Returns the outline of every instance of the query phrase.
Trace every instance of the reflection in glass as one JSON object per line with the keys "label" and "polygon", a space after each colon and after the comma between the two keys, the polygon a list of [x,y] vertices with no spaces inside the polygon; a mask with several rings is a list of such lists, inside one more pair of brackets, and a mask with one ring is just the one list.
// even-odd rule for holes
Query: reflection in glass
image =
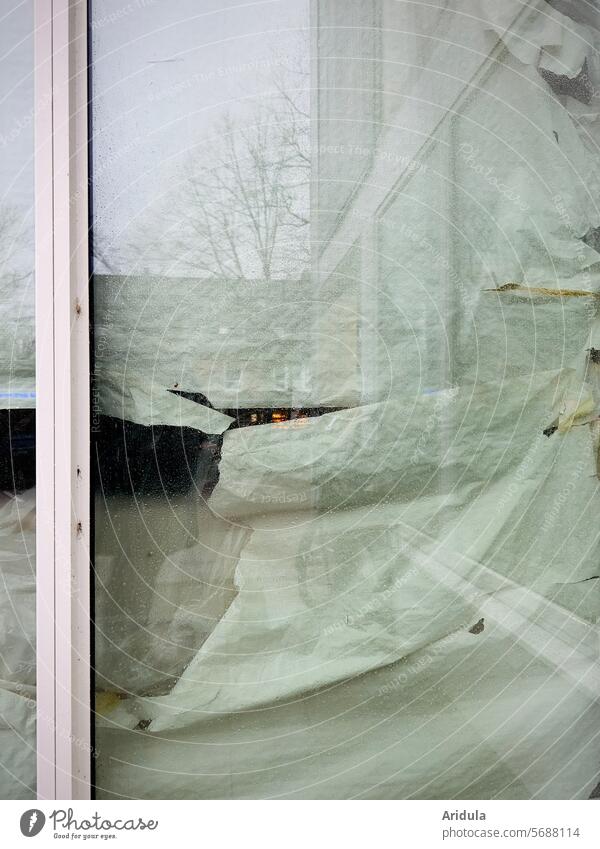
{"label": "reflection in glass", "polygon": [[9,3],[3,9],[0,30],[0,200],[0,646],[0,798],[35,798],[36,759],[35,754],[36,679],[35,666],[35,427],[33,184],[33,1]]}
{"label": "reflection in glass", "polygon": [[111,0],[92,3],[95,365],[94,440],[98,478],[95,522],[97,794],[104,798],[588,798],[598,781],[597,532],[600,377],[598,371],[600,29],[598,17],[569,2],[502,3],[446,4],[318,0],[252,4],[180,1],[123,8]]}

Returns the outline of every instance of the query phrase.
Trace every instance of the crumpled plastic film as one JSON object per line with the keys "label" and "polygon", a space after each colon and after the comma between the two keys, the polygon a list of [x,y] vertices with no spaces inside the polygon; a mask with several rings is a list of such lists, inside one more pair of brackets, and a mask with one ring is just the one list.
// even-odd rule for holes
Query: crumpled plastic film
{"label": "crumpled plastic film", "polygon": [[220,434],[228,428],[234,418],[206,406],[189,400],[162,386],[152,386],[147,378],[128,375],[128,380],[118,384],[116,375],[112,374],[109,378],[100,382],[99,390],[100,408],[104,414],[149,426],[165,425],[194,428],[205,433]]}
{"label": "crumpled plastic film", "polygon": [[[180,339],[181,362],[160,345],[154,363],[164,385],[203,393],[217,409],[301,404],[342,408],[313,417],[225,431],[219,480],[198,520],[198,539],[144,574],[150,587],[166,587],[155,609],[159,633],[168,632],[168,605],[210,611],[210,627],[193,628],[173,678],[139,683],[98,721],[98,788],[103,797],[226,798],[587,798],[598,781],[600,764],[599,568],[600,534],[596,531],[600,460],[600,254],[595,246],[600,183],[593,114],[582,116],[570,95],[556,94],[549,74],[576,79],[594,48],[597,36],[543,2],[494,4],[480,0],[468,11],[443,2],[413,11],[425,45],[405,88],[385,103],[372,170],[353,194],[343,185],[341,209],[330,215],[338,174],[317,173],[327,185],[326,238],[315,228],[318,255],[313,275],[298,282],[294,296],[282,283],[272,304],[281,316],[273,339],[266,284],[224,286],[206,312],[208,333],[193,335],[186,303],[204,286],[176,281],[172,323],[162,321],[160,338]],[[107,298],[145,291],[155,306],[140,321],[127,355],[140,364],[165,300],[161,284],[105,278]],[[388,50],[406,9],[384,2],[382,44]],[[194,566],[206,588],[193,589]],[[120,358],[129,337],[123,320]],[[323,43],[335,46],[335,25]],[[401,157],[415,153],[410,169]]]}
{"label": "crumpled plastic film", "polygon": [[35,409],[35,349],[34,345],[35,325],[32,307],[33,301],[33,287],[32,280],[28,278],[17,283],[9,273],[4,280],[7,269],[0,256],[0,326],[2,330],[0,337],[0,409]]}
{"label": "crumpled plastic film", "polygon": [[0,785],[3,799],[35,799],[36,771],[36,699],[0,688],[0,743],[2,754],[2,760],[0,764]]}
{"label": "crumpled plastic film", "polygon": [[[210,506],[225,519],[249,528],[233,574],[236,596],[168,696],[136,700],[131,709],[149,725],[142,742],[119,738],[119,776],[100,759],[100,776],[114,792],[134,781],[136,795],[159,792],[140,777],[154,764],[168,770],[175,751],[181,765],[163,789],[168,794],[205,798],[231,792],[246,798],[272,794],[273,779],[281,795],[431,795],[533,797],[561,791],[574,765],[556,777],[552,769],[561,746],[595,750],[579,757],[578,789],[588,793],[597,769],[593,725],[599,716],[596,625],[580,615],[578,598],[556,597],[559,588],[595,580],[599,540],[589,534],[598,480],[581,474],[581,464],[591,464],[589,437],[585,430],[554,444],[541,431],[563,376],[551,371],[535,389],[524,378],[419,400],[410,418],[401,419],[397,402],[328,414],[299,427],[264,426],[228,432],[224,439],[224,465]],[[287,769],[296,778],[282,778],[288,758],[293,762],[297,735],[301,736],[313,778],[306,784],[306,764]],[[569,533],[559,521],[567,467],[577,484],[568,488],[568,510],[575,517]],[[443,428],[424,440],[423,425],[431,414],[449,422],[450,444],[439,438]],[[231,772],[252,771],[253,779],[232,778],[227,792],[219,776],[231,757]],[[419,759],[437,756],[436,766],[411,772],[409,765],[421,746]],[[258,717],[269,724],[269,741],[257,752]],[[242,729],[232,749],[226,738],[232,721]],[[508,734],[519,733],[520,745],[507,746]],[[98,734],[112,733],[109,713]],[[284,756],[275,741],[279,733],[286,739]],[[568,713],[579,719],[558,729]],[[321,744],[306,742],[310,727]],[[268,771],[270,790],[259,776]]]}
{"label": "crumpled plastic film", "polygon": [[509,0],[499,5],[491,0],[476,0],[471,11],[485,22],[484,26],[495,33],[503,41],[514,56],[522,63],[544,67],[557,73],[573,77],[579,72],[586,57],[589,43],[589,28],[574,22],[544,0],[532,0],[525,6],[516,0]]}

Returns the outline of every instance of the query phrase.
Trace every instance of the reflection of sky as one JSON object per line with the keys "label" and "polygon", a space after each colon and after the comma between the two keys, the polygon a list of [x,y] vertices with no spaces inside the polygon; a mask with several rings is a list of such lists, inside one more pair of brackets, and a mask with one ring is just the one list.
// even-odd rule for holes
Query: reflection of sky
{"label": "reflection of sky", "polygon": [[[33,264],[33,246],[31,230],[33,189],[33,0],[3,0],[0,13],[0,219],[3,210],[7,207],[17,210],[19,223],[28,235],[18,257],[20,264],[26,263],[29,269]],[[7,247],[4,241],[0,246],[1,251],[0,260],[5,260]]]}
{"label": "reflection of sky", "polygon": [[272,77],[278,63],[294,61],[306,40],[298,32],[308,24],[307,0],[267,0],[246,4],[231,0],[149,0],[94,0],[92,21],[93,47],[94,204],[97,229],[106,233],[117,251],[125,229],[144,220],[146,207],[167,193],[178,163],[201,138],[209,135],[216,119],[228,111],[243,115],[249,99],[273,89]]}

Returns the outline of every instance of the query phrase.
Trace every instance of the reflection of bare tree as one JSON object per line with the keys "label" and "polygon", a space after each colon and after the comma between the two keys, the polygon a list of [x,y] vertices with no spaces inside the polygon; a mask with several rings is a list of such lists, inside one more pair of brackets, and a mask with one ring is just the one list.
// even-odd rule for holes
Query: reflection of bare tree
{"label": "reflection of bare tree", "polygon": [[153,271],[158,267],[177,274],[226,279],[280,279],[298,275],[307,266],[309,255],[308,226],[310,160],[308,111],[281,86],[276,96],[243,120],[225,115],[213,129],[211,140],[200,146],[186,161],[167,207],[156,222],[135,238],[127,253],[139,270]]}

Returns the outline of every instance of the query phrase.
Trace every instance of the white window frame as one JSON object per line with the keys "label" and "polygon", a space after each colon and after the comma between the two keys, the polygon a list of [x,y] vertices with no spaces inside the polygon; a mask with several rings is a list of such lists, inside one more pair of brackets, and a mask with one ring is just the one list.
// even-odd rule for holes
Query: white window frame
{"label": "white window frame", "polygon": [[92,761],[90,569],[91,564],[89,407],[90,403],[88,217],[87,0],[35,0],[35,204],[36,392],[37,522],[36,545],[37,581],[37,790],[39,799],[90,799]]}

